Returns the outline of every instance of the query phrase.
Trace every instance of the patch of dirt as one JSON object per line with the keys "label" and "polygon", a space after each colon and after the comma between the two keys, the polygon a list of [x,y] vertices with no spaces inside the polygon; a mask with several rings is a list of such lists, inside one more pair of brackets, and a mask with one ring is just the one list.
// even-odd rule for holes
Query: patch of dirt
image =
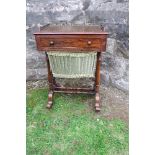
{"label": "patch of dirt", "polygon": [[[109,119],[120,119],[124,121],[128,124],[129,118],[129,106],[128,101],[129,103],[129,97],[128,93],[126,93],[116,88],[109,86],[110,87],[101,86],[100,89],[101,107],[102,108],[100,113],[98,113],[99,115]],[[48,84],[47,80],[37,80],[35,81],[28,81],[26,82],[27,88],[28,89],[47,88],[48,88]],[[91,107],[92,108],[95,103],[93,102],[95,102],[94,98],[91,98],[87,101]],[[81,86],[81,83],[80,84]]]}
{"label": "patch of dirt", "polygon": [[34,80],[32,81],[27,81],[26,84],[26,89],[28,90],[42,88],[48,88],[48,81],[46,80]]}
{"label": "patch of dirt", "polygon": [[102,112],[101,110],[100,114],[107,118],[112,119],[118,118],[124,120],[128,125],[129,117],[129,97],[128,93],[122,92],[123,91],[116,89],[118,88],[110,87],[102,87],[100,90],[101,103],[102,107]]}

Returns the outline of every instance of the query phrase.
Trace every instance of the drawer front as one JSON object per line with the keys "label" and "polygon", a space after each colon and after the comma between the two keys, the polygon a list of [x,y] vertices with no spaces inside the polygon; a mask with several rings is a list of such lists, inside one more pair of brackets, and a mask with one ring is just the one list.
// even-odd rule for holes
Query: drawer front
{"label": "drawer front", "polygon": [[81,37],[75,37],[71,36],[67,37],[59,36],[54,37],[52,36],[45,36],[39,35],[41,36],[36,36],[36,38],[37,46],[38,50],[43,51],[62,50],[84,50],[88,51],[91,50],[95,50],[99,51],[100,50],[104,50],[105,46],[105,39],[103,38],[93,38],[92,36],[90,37],[85,36]]}

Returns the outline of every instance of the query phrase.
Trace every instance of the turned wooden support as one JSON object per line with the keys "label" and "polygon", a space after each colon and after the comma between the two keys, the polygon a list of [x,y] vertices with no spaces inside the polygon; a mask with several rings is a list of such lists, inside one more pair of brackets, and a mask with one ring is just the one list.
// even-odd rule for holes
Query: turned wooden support
{"label": "turned wooden support", "polygon": [[55,79],[53,77],[52,72],[50,68],[49,58],[48,57],[47,53],[45,53],[46,55],[47,69],[48,73],[48,77],[49,89],[48,98],[48,102],[46,107],[49,109],[52,107],[52,102],[53,104],[52,100],[54,87],[54,81]]}
{"label": "turned wooden support", "polygon": [[47,68],[48,74],[48,79],[49,87],[49,91],[53,90],[53,80],[52,73],[50,69],[50,65],[49,60],[47,53],[45,53],[46,55]]}
{"label": "turned wooden support", "polygon": [[97,55],[97,61],[96,70],[96,74],[95,89],[96,93],[95,100],[96,101],[95,105],[95,109],[98,113],[101,109],[100,106],[100,98],[99,93],[100,79],[100,71],[101,57],[101,52],[98,52]]}
{"label": "turned wooden support", "polygon": [[49,91],[48,96],[48,102],[46,106],[49,110],[52,106],[53,102],[52,103],[53,92],[51,91]]}

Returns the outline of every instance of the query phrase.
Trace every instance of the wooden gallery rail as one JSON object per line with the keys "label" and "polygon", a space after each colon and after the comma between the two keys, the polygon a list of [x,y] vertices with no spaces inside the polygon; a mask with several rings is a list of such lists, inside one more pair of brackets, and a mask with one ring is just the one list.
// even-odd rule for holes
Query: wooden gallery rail
{"label": "wooden gallery rail", "polygon": [[[48,101],[47,108],[51,108],[52,104],[52,98],[54,92],[75,93],[86,93],[95,94],[95,110],[100,112],[100,98],[99,94],[100,74],[101,52],[105,52],[106,48],[107,38],[108,33],[104,32],[104,29],[99,26],[60,26],[52,26],[50,23],[40,28],[39,32],[34,33],[36,41],[37,49],[40,51],[44,51],[46,55],[47,66],[48,70],[48,78],[49,86]],[[84,77],[95,78],[94,88],[90,89],[91,88],[70,88],[60,87],[56,84],[55,77],[78,78]]]}

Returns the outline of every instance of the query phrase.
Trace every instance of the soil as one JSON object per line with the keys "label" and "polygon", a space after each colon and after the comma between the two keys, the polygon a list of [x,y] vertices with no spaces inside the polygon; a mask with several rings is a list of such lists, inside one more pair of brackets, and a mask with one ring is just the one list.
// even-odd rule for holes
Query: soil
{"label": "soil", "polygon": [[[102,85],[100,88],[101,106],[101,111],[99,114],[106,118],[111,119],[120,119],[124,121],[128,124],[129,118],[129,103],[128,105],[129,99],[129,94],[122,91],[116,88],[109,86],[110,87],[106,87]],[[27,89],[47,88],[48,88],[48,85],[47,80],[37,80],[35,81],[27,81],[26,83]],[[90,99],[88,99],[89,104],[92,106],[93,103],[94,105],[94,100]]]}
{"label": "soil", "polygon": [[105,116],[106,118],[113,119],[118,118],[124,120],[128,125],[129,117],[129,95],[126,93],[121,91],[116,88],[112,87],[102,87],[100,90],[101,101],[102,107],[101,115]]}

